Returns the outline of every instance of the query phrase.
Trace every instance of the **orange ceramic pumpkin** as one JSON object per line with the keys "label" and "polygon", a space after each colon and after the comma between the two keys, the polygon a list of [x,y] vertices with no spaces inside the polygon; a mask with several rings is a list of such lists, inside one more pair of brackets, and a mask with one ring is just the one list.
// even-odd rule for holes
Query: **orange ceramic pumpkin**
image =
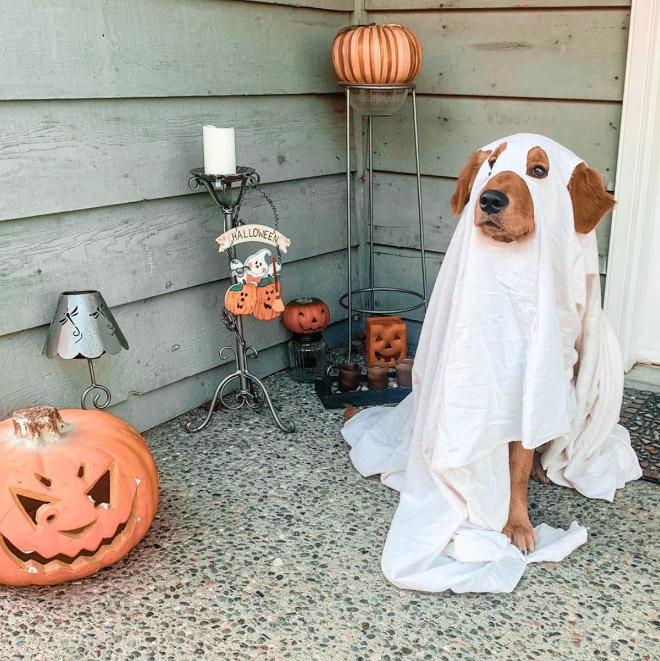
{"label": "orange ceramic pumpkin", "polygon": [[55,584],[84,577],[123,558],[145,535],[155,515],[158,499],[158,477],[153,459],[141,435],[130,425],[106,412],[94,410],[65,409],[59,412],[53,407],[35,406],[19,410],[9,419],[0,422],[0,455],[3,461],[0,476],[0,582],[8,585]]}
{"label": "orange ceramic pumpkin", "polygon": [[257,298],[255,284],[236,284],[231,286],[227,291],[225,295],[225,308],[235,315],[240,315],[253,314],[255,307]]}
{"label": "orange ceramic pumpkin", "polygon": [[283,317],[283,323],[287,329],[296,334],[300,334],[304,335],[318,333],[322,332],[330,324],[330,312],[326,303],[320,299],[308,297],[291,300],[286,306]]}
{"label": "orange ceramic pumpkin", "polygon": [[280,316],[283,305],[280,298],[278,284],[269,279],[268,282],[263,282],[257,287],[256,298],[256,304],[254,310],[254,316],[260,320],[271,320]]}
{"label": "orange ceramic pumpkin", "polygon": [[418,74],[422,65],[422,53],[420,43],[412,32],[398,24],[372,25],[362,26],[351,26],[340,31],[335,38],[332,45],[332,61],[335,72],[341,82],[353,84],[401,84],[411,82]]}
{"label": "orange ceramic pumpkin", "polygon": [[372,317],[366,319],[366,362],[384,361],[390,366],[394,365],[397,360],[406,358],[407,346],[407,328],[405,322],[399,317]]}

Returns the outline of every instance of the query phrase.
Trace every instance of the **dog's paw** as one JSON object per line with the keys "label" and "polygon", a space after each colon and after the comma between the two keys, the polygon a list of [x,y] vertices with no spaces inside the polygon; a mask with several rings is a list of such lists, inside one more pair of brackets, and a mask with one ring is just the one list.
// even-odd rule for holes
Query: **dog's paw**
{"label": "dog's paw", "polygon": [[545,470],[541,464],[541,459],[542,453],[535,451],[534,453],[532,469],[531,468],[530,474],[530,478],[542,484],[549,484],[550,481]]}
{"label": "dog's paw", "polygon": [[347,421],[359,413],[360,411],[351,404],[344,404],[344,420]]}
{"label": "dog's paw", "polygon": [[524,553],[533,552],[535,547],[535,532],[529,520],[519,522],[508,521],[502,531],[518,549]]}

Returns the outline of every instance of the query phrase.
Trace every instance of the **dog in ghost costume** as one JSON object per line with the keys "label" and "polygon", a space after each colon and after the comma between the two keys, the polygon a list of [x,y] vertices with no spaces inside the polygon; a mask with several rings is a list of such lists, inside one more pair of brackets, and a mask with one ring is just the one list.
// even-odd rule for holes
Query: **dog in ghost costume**
{"label": "dog in ghost costume", "polygon": [[453,212],[462,214],[438,276],[423,325],[413,371],[413,393],[396,407],[367,409],[348,420],[343,429],[355,467],[365,476],[379,474],[385,484],[400,491],[400,499],[383,552],[382,567],[385,576],[398,587],[427,591],[512,591],[530,561],[559,561],[587,540],[586,529],[574,522],[566,531],[542,524],[532,529],[526,508],[529,472],[592,497],[613,500],[615,490],[642,474],[626,430],[618,424],[624,373],[618,344],[601,308],[598,254],[594,227],[615,202],[605,189],[601,176],[566,148],[545,137],[522,133],[497,141],[473,153],[459,177],[452,201]]}

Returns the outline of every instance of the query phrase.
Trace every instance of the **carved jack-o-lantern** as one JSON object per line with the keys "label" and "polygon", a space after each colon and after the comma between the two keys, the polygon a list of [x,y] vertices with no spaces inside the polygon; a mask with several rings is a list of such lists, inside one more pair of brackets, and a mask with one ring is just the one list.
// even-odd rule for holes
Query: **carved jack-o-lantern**
{"label": "carved jack-o-lantern", "polygon": [[146,533],[154,517],[158,499],[158,478],[153,459],[142,437],[133,427],[104,411],[71,409],[59,411],[51,407],[35,406],[19,410],[10,419],[0,422],[0,453],[2,457],[0,476],[0,583],[12,585],[54,584],[83,577],[115,562],[127,554]]}
{"label": "carved jack-o-lantern", "polygon": [[406,357],[407,343],[407,333],[406,324],[398,317],[372,317],[366,319],[366,362],[381,361],[387,362],[389,366],[393,366],[396,361]]}
{"label": "carved jack-o-lantern", "polygon": [[299,335],[305,335],[319,333],[323,331],[330,323],[330,312],[326,303],[320,299],[311,297],[295,299],[287,304],[284,312],[283,321],[286,328],[292,332]]}
{"label": "carved jack-o-lantern", "polygon": [[257,287],[256,300],[256,304],[254,310],[254,316],[260,320],[271,320],[280,316],[284,307],[281,300],[278,284],[269,279],[268,284],[262,284]]}
{"label": "carved jack-o-lantern", "polygon": [[227,291],[225,295],[225,306],[228,311],[235,315],[240,315],[253,314],[257,299],[255,284],[233,284]]}

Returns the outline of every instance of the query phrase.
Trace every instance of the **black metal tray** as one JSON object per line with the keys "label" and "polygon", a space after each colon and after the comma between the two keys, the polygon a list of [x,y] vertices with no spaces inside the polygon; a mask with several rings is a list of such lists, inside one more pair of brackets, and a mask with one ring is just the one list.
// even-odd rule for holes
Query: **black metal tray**
{"label": "black metal tray", "polygon": [[[338,391],[333,393],[332,386],[339,378],[335,375],[315,379],[315,391],[326,409],[341,408],[347,403],[357,407],[397,403],[401,401],[412,392],[412,388],[398,386],[397,388],[390,387],[376,390],[360,390],[344,392]],[[367,378],[364,374],[360,380],[360,386],[367,385]],[[395,372],[391,371],[389,376],[394,376]]]}

